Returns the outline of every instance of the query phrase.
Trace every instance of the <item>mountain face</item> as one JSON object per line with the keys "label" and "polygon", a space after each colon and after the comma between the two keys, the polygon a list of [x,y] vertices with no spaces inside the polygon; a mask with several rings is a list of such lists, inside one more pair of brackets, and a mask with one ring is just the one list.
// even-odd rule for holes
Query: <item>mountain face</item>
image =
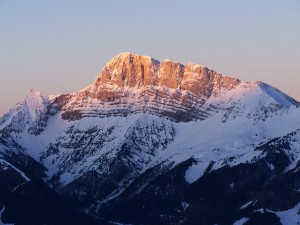
{"label": "mountain face", "polygon": [[74,93],[51,96],[32,90],[28,96],[0,119],[0,223],[28,224],[113,224],[117,222],[123,224],[262,224],[299,224],[300,196],[300,111],[298,102],[275,88],[262,82],[244,82],[221,74],[200,65],[189,63],[185,65],[167,60],[160,62],[150,57],[127,53],[121,53],[108,62],[94,82],[86,88]]}
{"label": "mountain face", "polygon": [[162,116],[177,122],[186,122],[201,119],[205,119],[209,115],[206,109],[210,106],[202,107],[211,96],[216,96],[225,91],[230,90],[241,82],[236,79],[222,76],[221,74],[198,65],[192,64],[183,65],[175,62],[167,61],[160,62],[149,57],[136,55],[128,53],[121,53],[110,61],[104,68],[99,76],[92,85],[81,91],[71,94],[58,97],[53,103],[55,108],[62,112],[62,118],[68,120],[77,120],[84,117],[126,116],[130,114],[144,113],[153,115]]}

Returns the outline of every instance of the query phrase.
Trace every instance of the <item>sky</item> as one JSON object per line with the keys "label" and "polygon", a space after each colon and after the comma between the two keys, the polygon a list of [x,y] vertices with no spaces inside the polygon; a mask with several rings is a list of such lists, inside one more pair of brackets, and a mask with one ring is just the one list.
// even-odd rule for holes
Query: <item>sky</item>
{"label": "sky", "polygon": [[276,87],[300,101],[300,0],[254,0],[250,1],[234,0],[112,0],[0,0],[0,115],[6,112],[29,93],[32,88],[48,94],[60,94],[78,91],[92,83],[108,61],[120,52],[131,52],[143,55],[148,55],[159,60],[168,59],[184,63],[191,62],[206,66],[223,74],[235,77],[245,81],[263,81]]}

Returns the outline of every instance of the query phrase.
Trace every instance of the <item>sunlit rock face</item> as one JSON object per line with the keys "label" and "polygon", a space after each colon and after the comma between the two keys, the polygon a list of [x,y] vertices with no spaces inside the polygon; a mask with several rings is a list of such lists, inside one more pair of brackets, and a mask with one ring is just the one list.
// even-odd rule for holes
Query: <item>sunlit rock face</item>
{"label": "sunlit rock face", "polygon": [[239,80],[234,78],[223,76],[221,74],[200,65],[189,63],[185,65],[167,60],[160,62],[148,56],[142,56],[130,53],[121,53],[108,62],[92,85],[79,92],[58,97],[54,103],[55,107],[64,111],[63,118],[70,120],[75,120],[87,116],[127,115],[133,113],[146,112],[155,115],[163,115],[174,121],[188,121],[207,118],[207,114],[206,110],[203,106],[210,97],[216,97],[225,91],[229,91],[241,83]]}
{"label": "sunlit rock face", "polygon": [[142,56],[130,53],[121,53],[114,58],[106,65],[97,79],[92,86],[94,91],[103,88],[108,88],[112,86],[120,88],[135,88],[140,89],[149,86],[166,87],[170,89],[178,89],[184,91],[189,91],[194,95],[198,97],[204,97],[209,98],[213,90],[219,89],[230,90],[241,82],[235,78],[225,77],[218,73],[205,67],[195,64],[189,63],[185,65],[167,60],[160,62],[148,56]]}

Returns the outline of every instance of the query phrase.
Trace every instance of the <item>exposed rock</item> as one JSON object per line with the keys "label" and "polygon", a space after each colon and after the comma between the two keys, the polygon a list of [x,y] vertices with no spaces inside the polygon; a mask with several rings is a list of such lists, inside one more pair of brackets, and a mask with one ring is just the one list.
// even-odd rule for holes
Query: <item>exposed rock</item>
{"label": "exposed rock", "polygon": [[[142,56],[130,53],[121,53],[111,60],[103,69],[100,75],[91,86],[77,93],[59,96],[54,102],[55,108],[63,110],[63,118],[69,120],[76,120],[86,116],[101,117],[115,115],[121,115],[125,116],[132,113],[145,112],[156,115],[162,115],[176,121],[188,121],[206,118],[206,113],[201,108],[208,98],[212,96],[216,97],[223,91],[230,90],[238,85],[240,81],[234,78],[224,76],[214,71],[202,66],[190,63],[185,65],[167,60],[160,62],[147,56]],[[86,108],[90,110],[86,114]]]}

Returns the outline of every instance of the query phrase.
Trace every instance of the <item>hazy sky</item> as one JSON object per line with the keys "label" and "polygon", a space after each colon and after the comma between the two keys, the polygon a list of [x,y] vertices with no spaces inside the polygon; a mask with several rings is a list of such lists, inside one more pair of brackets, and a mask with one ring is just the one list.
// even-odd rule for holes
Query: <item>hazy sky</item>
{"label": "hazy sky", "polygon": [[261,80],[275,86],[299,100],[300,99],[300,0],[294,0],[209,0],[205,1],[197,0],[119,0],[0,0],[0,115],[25,97],[29,92],[33,88],[49,94],[66,93],[79,90],[92,83],[106,63],[110,59],[120,52],[128,51],[144,55],[149,55],[159,60],[166,58],[184,63],[192,62],[204,65],[224,74],[236,77],[246,81]]}

